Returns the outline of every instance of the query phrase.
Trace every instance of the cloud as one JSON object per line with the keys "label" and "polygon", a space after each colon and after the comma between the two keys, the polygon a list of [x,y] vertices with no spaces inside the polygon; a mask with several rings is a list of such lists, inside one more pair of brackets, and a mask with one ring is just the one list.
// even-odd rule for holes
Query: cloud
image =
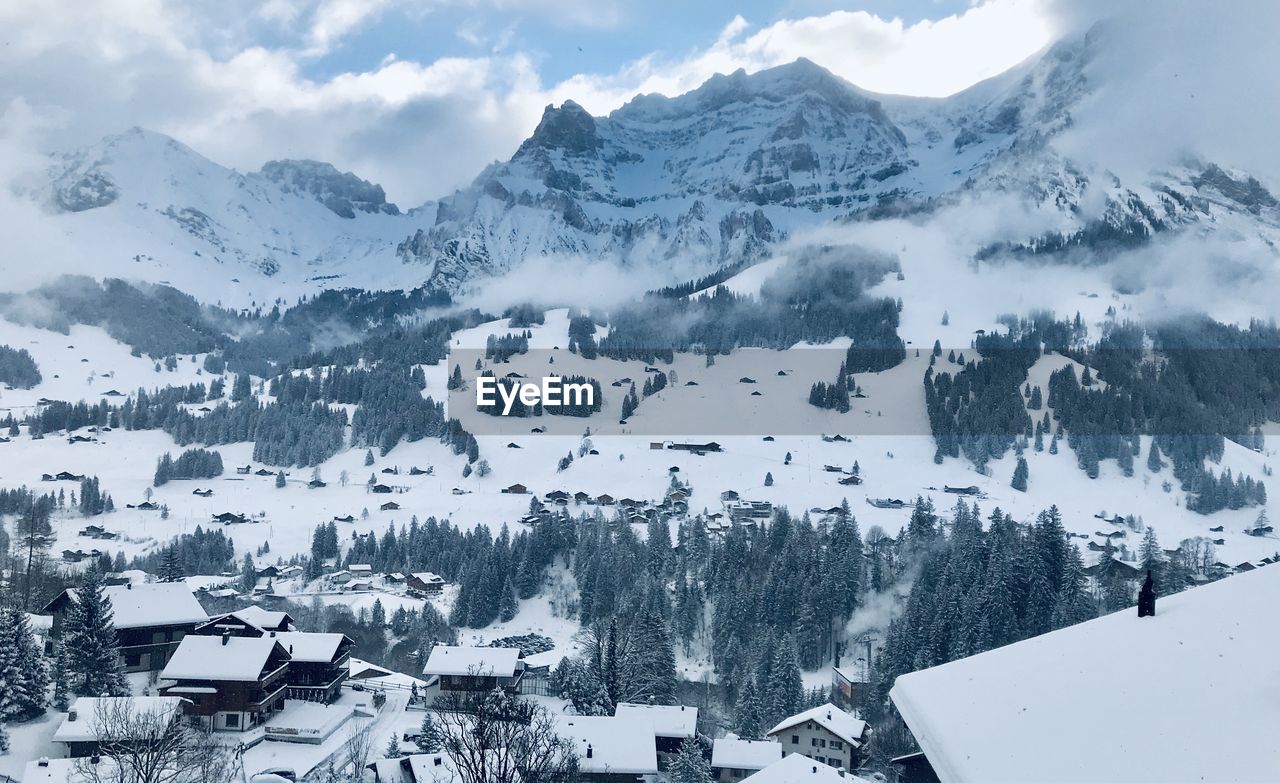
{"label": "cloud", "polygon": [[[220,163],[251,171],[273,157],[321,158],[385,185],[390,197],[409,207],[464,185],[488,163],[508,156],[533,129],[545,104],[573,98],[597,112],[607,112],[640,91],[676,94],[691,89],[714,73],[744,67],[751,70],[807,56],[872,89],[946,91],[1008,65],[1039,45],[1044,33],[1034,23],[1041,0],[992,0],[955,17],[908,26],[862,13],[840,12],[756,28],[736,16],[706,48],[669,62],[646,56],[606,74],[583,74],[546,85],[531,55],[497,46],[489,55],[420,62],[388,56],[369,69],[314,79],[308,76],[310,63],[357,31],[394,12],[418,17],[456,7],[496,18],[517,11],[542,14],[562,25],[609,27],[625,22],[627,7],[618,0],[276,0],[263,4],[237,0],[214,4],[192,4],[169,0],[88,0],[73,4],[0,3],[0,25],[12,40],[0,50],[0,106],[20,99],[47,124],[40,141],[46,150],[67,149],[136,124],[172,135]],[[931,60],[934,72],[947,72],[943,82],[925,88]],[[955,62],[968,49],[972,66],[967,72]]]}

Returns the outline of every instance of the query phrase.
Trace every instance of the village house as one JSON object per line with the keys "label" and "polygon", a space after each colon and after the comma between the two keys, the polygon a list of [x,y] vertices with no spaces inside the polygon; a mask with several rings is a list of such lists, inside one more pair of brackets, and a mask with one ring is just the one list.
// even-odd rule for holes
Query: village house
{"label": "village house", "polygon": [[[103,587],[103,594],[111,603],[122,665],[127,672],[154,671],[162,669],[184,637],[209,618],[188,587],[180,583],[128,584]],[[47,653],[52,653],[53,643],[61,639],[67,611],[76,599],[76,590],[70,587],[43,608],[42,613],[53,616]]]}
{"label": "village house", "polygon": [[799,754],[825,765],[851,770],[857,767],[857,751],[864,739],[867,724],[832,704],[828,703],[792,716],[782,721],[768,732],[767,736],[782,744],[784,756]]}
{"label": "village house", "polygon": [[366,769],[372,770],[375,783],[458,783],[461,779],[451,758],[445,754],[436,753],[432,754],[412,754],[398,758],[379,759],[366,765]]}
{"label": "village house", "polygon": [[721,783],[737,783],[748,776],[778,761],[783,757],[782,747],[779,743],[767,740],[745,740],[731,734],[713,741],[711,771],[713,779]]}
{"label": "village house", "polygon": [[845,769],[823,764],[799,754],[792,754],[743,779],[743,783],[871,783],[864,778],[849,774]]}
{"label": "village house", "polygon": [[439,689],[441,694],[458,693],[467,694],[479,691],[489,691],[497,686],[514,693],[519,687],[525,664],[520,658],[519,648],[475,647],[436,645],[432,650],[423,671],[426,676],[439,678]]}
{"label": "village house", "polygon": [[401,505],[393,501],[388,501],[380,505],[380,511],[390,511],[401,510]]}
{"label": "village house", "polygon": [[577,756],[579,768],[578,780],[584,783],[634,783],[643,776],[654,776],[658,773],[657,754],[653,727],[642,719],[633,717],[557,715],[555,725],[557,734],[571,745]]}
{"label": "village house", "polygon": [[163,696],[179,696],[190,701],[184,706],[185,713],[209,731],[243,731],[264,723],[273,713],[283,709],[288,682],[289,654],[275,637],[237,637],[227,633],[220,636],[190,635],[184,639],[160,675],[162,683],[157,687]]}
{"label": "village house", "polygon": [[440,593],[446,583],[443,577],[430,572],[418,572],[407,575],[404,580],[407,589],[410,593],[423,597]]}
{"label": "village house", "polygon": [[271,635],[284,647],[289,656],[289,666],[286,675],[287,690],[285,698],[330,703],[337,699],[343,682],[347,679],[351,653],[355,641],[340,633],[289,632],[277,633],[272,631]]}
{"label": "village house", "polygon": [[502,489],[501,492],[505,494],[519,494],[523,495],[528,493],[528,488],[522,484],[516,483]]}
{"label": "village house", "polygon": [[[118,746],[145,742],[149,736],[126,736],[130,727],[148,734],[160,725],[172,725],[181,719],[183,699],[176,697],[124,696],[120,697],[78,697],[72,704],[52,737],[54,743],[65,746],[67,758],[83,758],[98,755],[102,742],[106,741]],[[149,716],[156,716],[157,721],[151,721]]]}
{"label": "village house", "polygon": [[681,705],[655,705],[620,702],[615,708],[615,717],[635,719],[652,723],[657,753],[672,756],[678,752],[685,741],[696,737],[698,712],[696,707]]}
{"label": "village house", "polygon": [[356,577],[366,578],[371,577],[373,573],[373,567],[369,564],[350,564],[347,569]]}
{"label": "village house", "polygon": [[393,491],[392,487],[381,483],[377,483],[371,486],[370,491],[375,494],[391,494]]}
{"label": "village house", "polygon": [[193,633],[200,635],[212,635],[221,636],[228,633],[234,636],[241,637],[259,638],[271,632],[286,632],[294,629],[294,620],[288,613],[281,611],[269,611],[255,605],[251,605],[242,609],[212,618],[207,622],[198,626]]}

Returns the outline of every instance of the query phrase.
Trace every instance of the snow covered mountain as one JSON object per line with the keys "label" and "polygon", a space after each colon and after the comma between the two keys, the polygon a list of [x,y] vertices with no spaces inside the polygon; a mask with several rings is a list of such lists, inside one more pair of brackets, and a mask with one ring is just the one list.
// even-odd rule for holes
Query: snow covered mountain
{"label": "snow covered mountain", "polygon": [[1009,226],[975,254],[980,259],[1000,256],[1098,254],[1141,245],[1155,235],[1191,227],[1259,240],[1265,248],[1280,240],[1280,203],[1255,177],[1195,159],[1122,181],[1104,157],[1085,160],[1062,153],[1056,141],[1076,127],[1075,111],[1098,87],[1093,63],[1107,39],[1105,30],[1061,42],[1019,67],[944,100],[867,94],[806,59],[753,74],[718,75],[683,96],[640,95],[606,117],[594,117],[573,101],[547,107],[538,126],[508,162],[491,165],[465,190],[405,213],[386,201],[381,187],[314,161],[273,161],[251,175],[223,169],[170,138],[136,129],[57,160],[46,195],[66,227],[107,274],[169,282],[207,298],[265,301],[327,286],[410,287],[424,284],[452,292],[512,269],[531,257],[554,255],[602,257],[663,270],[674,282],[695,273],[763,258],[779,240],[821,223],[928,214],[968,199],[1011,198],[1036,219]]}

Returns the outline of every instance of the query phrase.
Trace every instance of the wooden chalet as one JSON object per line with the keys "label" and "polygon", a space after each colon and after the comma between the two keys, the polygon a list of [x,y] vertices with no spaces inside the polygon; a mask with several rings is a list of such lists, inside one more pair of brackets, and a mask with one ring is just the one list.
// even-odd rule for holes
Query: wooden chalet
{"label": "wooden chalet", "polygon": [[528,488],[522,484],[516,483],[502,489],[500,493],[507,494],[528,494]]}
{"label": "wooden chalet", "polygon": [[[181,719],[184,700],[178,697],[136,696],[116,697],[78,697],[71,705],[61,723],[53,734],[52,741],[65,747],[67,758],[87,758],[99,755],[103,743],[108,742],[114,747],[145,747],[145,743],[157,741],[153,731],[160,725],[172,726]],[[137,736],[129,736],[130,728],[138,732]],[[153,716],[160,720],[154,723],[149,719]]]}
{"label": "wooden chalet", "polygon": [[[163,668],[183,639],[209,618],[189,589],[181,583],[129,584],[103,587],[103,594],[111,603],[122,665],[126,672],[156,671]],[[76,589],[66,590],[44,607],[42,614],[53,615],[47,653],[52,651],[53,643],[61,639],[67,611],[76,599]]]}
{"label": "wooden chalet", "polygon": [[290,665],[288,652],[275,637],[238,637],[225,633],[219,636],[190,635],[184,639],[160,675],[163,682],[158,689],[162,696],[181,696],[189,701],[185,708],[186,715],[207,730],[220,731],[245,731],[266,722],[272,714],[283,709],[288,683],[287,677]]}
{"label": "wooden chalet", "polygon": [[429,677],[438,677],[440,694],[486,692],[498,687],[514,693],[519,687],[525,666],[518,648],[486,647],[472,647],[435,645],[422,672]]}
{"label": "wooden chalet", "polygon": [[404,579],[406,587],[410,593],[422,596],[439,594],[446,583],[443,577],[430,572],[409,573]]}

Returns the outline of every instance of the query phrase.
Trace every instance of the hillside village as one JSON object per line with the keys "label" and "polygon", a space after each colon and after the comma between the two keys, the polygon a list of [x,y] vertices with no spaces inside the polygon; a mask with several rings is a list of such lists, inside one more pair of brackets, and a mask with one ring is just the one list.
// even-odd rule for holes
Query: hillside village
{"label": "hillside village", "polygon": [[[1271,150],[1275,57],[1261,55],[1280,20],[1263,2],[1182,8],[1005,0],[947,3],[791,19],[793,9],[551,8],[539,3],[284,2],[159,3],[7,10],[0,152],[0,217],[7,218],[0,285],[0,783],[1274,783],[1280,779],[1280,540],[1269,504],[1280,430],[1280,187]],[[918,96],[865,91],[807,56],[875,60],[923,44],[938,67],[974,73]],[[293,157],[323,152],[360,169],[394,162],[398,182],[441,192],[403,211],[380,185],[332,164]],[[160,132],[107,126],[145,121],[228,156],[233,169]],[[1009,26],[1040,42],[1008,62]],[[688,48],[707,17],[720,26],[709,48]],[[885,59],[893,76],[917,78],[914,61]],[[657,34],[662,46],[634,60],[633,42]]]}

